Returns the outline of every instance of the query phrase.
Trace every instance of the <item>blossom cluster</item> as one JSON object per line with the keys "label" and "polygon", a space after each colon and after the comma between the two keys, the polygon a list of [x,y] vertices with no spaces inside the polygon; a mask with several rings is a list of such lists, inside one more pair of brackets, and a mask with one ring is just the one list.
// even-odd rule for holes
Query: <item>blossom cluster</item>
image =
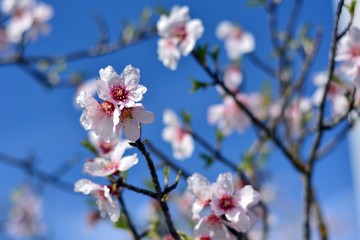
{"label": "blossom cluster", "polygon": [[[84,110],[80,119],[81,123],[86,130],[90,130],[89,135],[90,144],[96,153],[96,157],[87,161],[84,165],[84,172],[94,176],[104,177],[113,176],[118,176],[120,172],[127,171],[138,162],[137,154],[122,157],[126,150],[130,148],[130,141],[137,141],[140,137],[140,124],[147,123],[151,123],[154,119],[154,113],[146,111],[140,102],[143,98],[143,94],[147,91],[147,88],[139,84],[140,78],[140,73],[138,69],[128,65],[120,75],[110,66],[99,70],[100,79],[95,81],[98,95],[103,102],[99,102],[88,92],[84,90],[80,92],[77,98],[77,102]],[[118,221],[120,214],[120,209],[117,198],[118,190],[110,185],[99,185],[87,179],[81,179],[75,183],[74,191],[93,195],[97,200],[101,217],[108,215],[113,222]],[[128,140],[120,140],[122,130]]]}
{"label": "blossom cluster", "polygon": [[14,236],[19,237],[37,237],[41,236],[45,233],[46,229],[45,223],[41,222],[42,206],[42,201],[41,199],[30,186],[24,185],[15,191],[12,195],[12,205],[8,219],[5,224],[8,233]]}
{"label": "blossom cluster", "polygon": [[[136,153],[128,156],[123,156],[126,150],[131,148],[128,140],[121,140],[117,135],[112,135],[108,142],[98,136],[93,132],[89,132],[89,138],[91,146],[96,150],[96,157],[93,159],[89,159],[84,165],[83,171],[93,176],[105,177],[113,175],[118,175],[118,173],[126,171],[138,163],[138,158]],[[99,185],[87,179],[81,179],[75,183],[75,192],[81,192],[87,195],[92,194],[97,200],[97,204],[100,210],[100,216],[104,218],[107,214],[113,222],[117,221],[120,215],[120,209],[117,198],[117,191],[114,192],[111,185]]]}
{"label": "blossom cluster", "polygon": [[77,98],[77,102],[84,110],[80,120],[83,127],[87,130],[93,130],[95,134],[109,142],[110,138],[114,134],[120,137],[122,130],[129,141],[137,141],[140,137],[140,124],[147,124],[153,122],[154,118],[154,113],[145,110],[143,105],[139,103],[143,98],[143,94],[147,92],[147,88],[139,84],[140,78],[140,70],[128,64],[120,75],[116,72],[111,65],[99,71],[100,79],[96,81],[98,97],[104,101],[99,103],[95,98],[82,90]]}
{"label": "blossom cluster", "polygon": [[181,160],[191,157],[194,150],[194,143],[193,139],[191,135],[182,125],[178,117],[171,109],[165,109],[163,116],[163,121],[166,126],[162,132],[162,136],[164,140],[171,143],[173,151],[174,158]]}
{"label": "blossom cluster", "polygon": [[174,71],[177,67],[178,62],[181,56],[186,56],[194,49],[197,38],[198,39],[203,35],[204,29],[201,20],[197,19],[190,19],[189,12],[189,8],[186,6],[181,7],[179,6],[174,6],[171,10],[170,15],[161,15],[159,20],[157,23],[157,30],[160,37],[161,37],[158,42],[158,58],[164,65]]}
{"label": "blossom cluster", "polygon": [[[216,182],[211,184],[206,178],[198,173],[195,173],[187,179],[188,185],[187,191],[193,196],[192,211],[192,218],[198,221],[194,229],[195,237],[202,239],[237,239],[229,232],[228,227],[232,228],[239,232],[246,232],[257,222],[257,217],[253,208],[257,205],[260,200],[260,194],[249,185],[247,185],[241,188],[238,188],[231,173],[223,173],[219,175]],[[200,215],[205,207],[210,208],[210,212],[204,216]]]}
{"label": "blossom cluster", "polygon": [[25,32],[27,35],[27,39],[36,39],[39,33],[47,34],[51,29],[47,22],[52,18],[54,14],[51,6],[42,2],[38,2],[35,0],[3,0],[1,3],[1,11],[5,18],[5,27],[1,30],[0,35],[0,43],[3,47],[10,43],[19,43],[22,39]]}

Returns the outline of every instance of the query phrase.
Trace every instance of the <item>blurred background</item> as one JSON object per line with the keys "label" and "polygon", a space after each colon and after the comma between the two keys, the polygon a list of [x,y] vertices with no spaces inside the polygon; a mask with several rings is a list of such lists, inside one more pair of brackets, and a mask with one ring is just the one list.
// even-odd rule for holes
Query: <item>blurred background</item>
{"label": "blurred background", "polygon": [[[0,135],[0,159],[4,154],[21,159],[32,157],[36,167],[51,174],[66,162],[72,162],[72,168],[61,176],[62,181],[71,184],[84,177],[100,183],[101,179],[86,176],[82,171],[82,164],[92,154],[79,143],[87,138],[87,133],[78,122],[82,111],[74,105],[75,87],[46,88],[30,75],[14,64],[0,67],[1,90]],[[189,5],[191,17],[201,19],[206,30],[199,43],[220,46],[220,64],[222,68],[229,64],[222,42],[215,37],[215,29],[220,21],[227,20],[237,23],[256,37],[255,53],[270,64],[273,64],[267,17],[263,7],[248,7],[247,1],[226,0],[222,1],[143,1],[86,0],[68,1],[49,0],[45,2],[54,8],[54,16],[50,22],[52,30],[47,36],[41,36],[26,47],[24,55],[55,55],[89,48],[97,43],[101,34],[94,18],[94,14],[102,17],[109,30],[111,40],[116,40],[121,33],[121,24],[127,21],[137,23],[144,8],[153,9],[152,23],[158,19],[155,9],[160,6],[170,10],[173,5]],[[172,156],[171,145],[162,141],[161,132],[163,128],[162,115],[165,108],[171,108],[177,112],[186,111],[192,114],[192,128],[211,143],[215,143],[216,133],[214,127],[207,124],[207,110],[210,105],[221,103],[221,99],[215,89],[210,88],[191,94],[190,76],[206,82],[209,78],[191,57],[182,58],[176,71],[165,68],[157,58],[157,36],[109,55],[66,63],[58,67],[63,69],[61,77],[70,77],[74,72],[82,74],[85,80],[97,78],[99,69],[111,65],[120,73],[128,63],[141,70],[141,83],[148,88],[143,101],[145,108],[155,113],[154,124],[143,126],[143,138],[148,138],[167,155]],[[356,216],[354,174],[349,153],[348,140],[344,139],[337,148],[317,165],[314,178],[319,200],[329,227],[331,239],[358,240],[358,221]],[[46,225],[46,239],[56,240],[69,239],[130,239],[126,232],[115,228],[107,219],[91,227],[87,222],[87,216],[91,207],[88,203],[89,197],[49,184],[41,185],[41,193],[43,204],[43,221]],[[266,175],[265,185],[268,192],[272,226],[269,239],[301,239],[302,199],[301,180],[296,172],[280,152],[273,150],[267,159],[264,168]],[[333,2],[325,0],[313,1],[304,1],[297,25],[306,24],[312,29],[322,25],[324,32],[320,49],[310,73],[306,88],[310,96],[314,90],[312,77],[315,73],[326,69],[333,21]],[[0,161],[0,221],[7,219],[11,205],[11,196],[16,187],[29,183],[39,186],[42,182],[18,168]],[[256,134],[249,128],[242,134],[232,134],[223,141],[223,154],[237,163],[250,146]],[[219,173],[230,170],[218,163],[205,168],[205,161],[198,156],[205,150],[196,144],[192,158],[177,163],[189,172],[199,172],[214,182]],[[273,84],[268,76],[253,65],[245,56],[242,63],[244,78],[242,89],[247,92],[259,91],[265,82]],[[125,199],[135,222],[145,227],[149,202],[146,197],[125,191]],[[140,162],[128,172],[128,181],[135,185],[144,186],[149,176],[144,159],[140,156]],[[283,1],[279,10],[279,27],[284,28],[294,1]],[[16,239],[1,228],[0,240]],[[181,179],[179,190],[186,189],[185,182]]]}

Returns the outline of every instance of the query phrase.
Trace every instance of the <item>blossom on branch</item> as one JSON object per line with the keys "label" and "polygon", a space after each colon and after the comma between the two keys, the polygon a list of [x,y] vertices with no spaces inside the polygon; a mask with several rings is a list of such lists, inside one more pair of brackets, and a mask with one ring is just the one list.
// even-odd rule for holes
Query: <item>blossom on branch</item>
{"label": "blossom on branch", "polygon": [[154,116],[153,112],[146,111],[140,102],[143,98],[143,94],[147,91],[146,87],[139,84],[140,78],[140,73],[139,69],[133,67],[129,64],[119,76],[111,65],[99,71],[101,80],[97,80],[97,90],[99,97],[105,102],[99,102],[83,90],[77,98],[77,102],[84,110],[80,120],[83,127],[87,130],[93,130],[95,134],[109,142],[111,137],[120,135],[122,130],[128,140],[135,141],[140,138],[140,124],[147,124],[153,122]]}
{"label": "blossom on branch", "polygon": [[105,185],[106,186],[102,186],[98,184],[94,183],[89,180],[85,179],[80,179],[82,180],[78,180],[75,184],[74,191],[77,192],[81,192],[86,195],[91,194],[95,197],[97,201],[96,202],[98,206],[100,211],[101,217],[105,218],[107,214],[109,216],[112,222],[117,222],[120,216],[120,209],[117,198],[112,194],[109,187]]}
{"label": "blossom on branch", "polygon": [[173,154],[176,159],[182,160],[191,157],[194,150],[194,142],[192,136],[186,130],[182,125],[179,119],[173,111],[169,109],[165,109],[163,116],[163,121],[166,126],[162,132],[162,136],[164,140],[172,144]]}
{"label": "blossom on branch", "polygon": [[13,205],[10,211],[9,218],[6,222],[6,228],[8,233],[14,236],[19,237],[35,237],[43,235],[45,231],[45,226],[43,222],[41,222],[42,207],[42,203],[41,199],[37,196],[31,188],[27,186],[23,186],[14,192],[12,200]]}
{"label": "blossom on branch", "polygon": [[101,157],[96,157],[94,160],[86,162],[84,165],[84,172],[94,176],[101,176],[105,177],[115,173],[119,171],[121,172],[126,171],[139,162],[136,153],[130,156],[123,157],[125,150],[131,148],[128,140],[122,140],[117,144],[109,158]]}
{"label": "blossom on branch", "polygon": [[[208,122],[213,125],[217,124],[220,131],[225,135],[230,135],[234,129],[241,133],[244,131],[247,126],[249,126],[251,122],[248,116],[237,104],[234,100],[232,96],[225,96],[222,104],[213,105],[208,108]],[[250,95],[246,95],[241,93],[236,94],[236,99],[249,109],[254,115],[260,118],[264,117],[264,111],[262,105],[262,97],[258,94],[255,93]]]}
{"label": "blossom on branch", "polygon": [[[360,80],[360,29],[356,27],[351,27],[347,33],[339,42],[337,46],[337,54],[335,58],[336,61],[341,61],[342,63],[340,70],[344,72],[344,74],[350,77],[350,79],[355,80],[355,79]],[[355,85],[359,86],[360,81]]]}
{"label": "blossom on branch", "polygon": [[[347,89],[343,85],[345,84],[338,81],[338,82],[331,78],[328,88],[327,92],[326,99],[330,100],[332,104],[332,108],[334,115],[338,115],[342,116],[342,115],[346,114],[350,106],[350,103],[346,95],[348,93]],[[314,76],[314,84],[318,87],[312,98],[313,102],[315,106],[320,106],[322,100],[325,92],[325,88],[327,84],[328,80],[328,72],[320,72]]]}
{"label": "blossom on branch", "polygon": [[252,34],[244,31],[240,26],[232,23],[228,21],[222,21],[218,26],[216,30],[216,36],[220,39],[225,40],[225,47],[228,57],[232,60],[238,60],[244,54],[252,52],[255,48],[255,42],[254,38]]}
{"label": "blossom on branch", "polygon": [[158,58],[164,65],[172,70],[175,70],[180,56],[186,56],[194,49],[197,38],[198,39],[203,35],[204,29],[201,20],[197,19],[190,19],[189,12],[189,8],[186,6],[181,7],[179,6],[174,6],[171,10],[170,15],[161,15],[159,20],[157,23],[157,30],[160,37],[161,37],[158,42]]}
{"label": "blossom on branch", "polygon": [[47,22],[54,16],[53,9],[50,5],[40,2],[33,0],[4,0],[2,2],[1,9],[4,14],[10,17],[7,22],[6,28],[6,32],[9,42],[14,43],[19,43],[22,38],[24,33],[27,32],[29,39],[36,39],[40,32],[41,33],[46,34],[50,31],[50,27]]}
{"label": "blossom on branch", "polygon": [[215,236],[228,236],[226,225],[240,232],[247,232],[255,224],[258,217],[257,216],[252,208],[260,201],[260,194],[249,185],[239,188],[235,184],[235,180],[231,174],[232,173],[224,173],[219,175],[215,183],[210,184],[206,178],[199,174],[195,173],[187,179],[188,185],[187,191],[193,195],[194,199],[192,208],[194,220],[200,219],[200,214],[205,207],[210,208],[211,214],[201,218],[195,227],[195,237],[207,237],[210,239],[220,239]]}

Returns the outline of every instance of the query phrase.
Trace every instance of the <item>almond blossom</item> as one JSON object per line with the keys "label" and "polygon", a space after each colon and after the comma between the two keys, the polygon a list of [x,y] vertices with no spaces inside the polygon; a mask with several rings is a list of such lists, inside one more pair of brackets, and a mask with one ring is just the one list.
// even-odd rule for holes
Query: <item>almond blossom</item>
{"label": "almond blossom", "polygon": [[100,69],[99,73],[100,75],[100,80],[97,81],[97,85],[98,93],[99,97],[105,101],[107,101],[120,108],[120,110],[125,107],[129,108],[134,106],[136,101],[137,103],[143,99],[143,94],[146,94],[147,88],[139,84],[140,78],[140,73],[139,69],[135,68],[128,64],[120,75],[116,72],[112,66],[109,66],[104,69]]}
{"label": "almond blossom", "polygon": [[161,15],[159,20],[157,23],[157,30],[160,37],[161,37],[158,42],[158,58],[164,65],[172,70],[176,70],[178,61],[181,55],[186,56],[194,49],[197,38],[198,39],[202,36],[204,29],[201,20],[197,19],[190,19],[189,12],[189,8],[186,6],[181,7],[179,6],[174,6],[171,10],[170,15]]}
{"label": "almond blossom", "polygon": [[224,215],[230,223],[226,223],[236,230],[242,232],[246,232],[254,225],[256,221],[256,216],[248,209],[257,204],[260,199],[260,195],[249,185],[244,186],[241,190],[236,190],[234,186],[234,182],[231,173],[224,173],[219,175],[216,182],[211,185],[211,200],[210,205],[212,210],[215,215],[220,216]]}
{"label": "almond blossom", "polygon": [[13,195],[13,205],[10,211],[9,217],[6,223],[6,228],[9,234],[18,237],[34,237],[43,235],[45,231],[45,224],[41,221],[42,207],[42,201],[31,188],[27,186],[23,186],[17,190]]}
{"label": "almond blossom", "polygon": [[101,157],[109,157],[113,155],[114,154],[114,150],[121,141],[121,139],[115,134],[114,134],[109,137],[109,141],[104,141],[104,139],[95,134],[93,131],[89,131],[88,137],[89,135],[89,140],[91,144],[96,150],[97,155]]}
{"label": "almond blossom", "polygon": [[205,177],[198,173],[194,173],[193,175],[187,178],[188,188],[187,187],[187,192],[191,193],[194,198],[194,201],[192,207],[192,218],[195,219],[199,219],[200,217],[200,213],[203,209],[204,207],[209,206],[209,204],[211,200],[211,185],[210,183]]}
{"label": "almond blossom", "polygon": [[99,102],[83,90],[77,98],[77,102],[84,110],[80,120],[83,127],[87,130],[93,130],[95,134],[107,141],[114,135],[119,136],[123,130],[127,139],[134,141],[140,138],[140,124],[147,124],[153,122],[154,116],[153,112],[146,111],[141,103],[137,102],[143,99],[143,94],[147,91],[146,87],[139,84],[140,76],[139,69],[133,67],[129,64],[119,76],[111,66],[100,70],[100,80],[97,80],[97,88],[99,97],[105,102]]}
{"label": "almond blossom", "polygon": [[[332,108],[334,115],[343,115],[347,113],[349,106],[349,101],[345,95],[347,92],[346,88],[342,85],[341,85],[334,80],[331,80],[328,89],[327,93],[326,98],[332,102]],[[318,87],[312,98],[313,102],[315,106],[320,106],[322,100],[325,92],[325,88],[328,80],[328,73],[326,72],[320,72],[314,76],[314,84]]]}
{"label": "almond blossom", "polygon": [[334,60],[343,62],[340,68],[344,73],[352,79],[358,78],[360,75],[360,29],[356,27],[351,27],[347,33],[339,42],[337,46],[337,54]]}
{"label": "almond blossom", "polygon": [[[237,64],[232,64],[226,68],[223,74],[223,80],[224,84],[231,92],[236,93],[239,91],[239,87],[241,84],[243,79],[243,75],[240,66]],[[221,87],[217,85],[216,88],[220,94],[225,94],[225,92]]]}
{"label": "almond blossom", "polygon": [[187,133],[181,123],[179,119],[173,111],[169,109],[165,109],[163,116],[163,121],[166,126],[162,132],[162,136],[164,140],[172,144],[173,154],[176,159],[182,160],[191,157],[194,150],[194,142],[191,134]]}
{"label": "almond blossom", "polygon": [[86,195],[91,194],[98,200],[96,202],[99,208],[101,217],[105,218],[107,214],[109,216],[112,222],[117,222],[120,216],[120,209],[117,198],[113,195],[111,194],[110,189],[108,186],[102,186],[98,184],[94,183],[89,180],[85,179],[80,179],[82,180],[78,180],[75,184],[74,191],[77,192],[81,192]]}
{"label": "almond blossom", "polygon": [[206,216],[199,220],[199,221],[194,228],[194,234],[196,238],[194,239],[199,240],[216,240],[225,239],[234,240],[237,238],[231,234],[224,223],[220,216],[217,216],[213,213],[207,216]]}
{"label": "almond blossom", "polygon": [[21,39],[24,33],[24,32],[28,31],[28,37],[31,39],[35,39],[39,33],[47,34],[50,30],[50,26],[46,23],[53,17],[53,8],[49,5],[41,2],[37,2],[33,0],[6,0],[2,2],[1,8],[3,13],[10,16],[10,17],[7,23],[6,30],[7,36],[9,41],[13,43],[18,43]]}
{"label": "almond blossom", "polygon": [[225,48],[227,52],[228,57],[232,60],[237,60],[244,54],[252,52],[255,48],[255,42],[254,38],[252,34],[244,31],[240,26],[232,23],[228,21],[222,21],[218,26],[216,30],[216,34],[219,39],[225,40]]}
{"label": "almond blossom", "polygon": [[301,131],[310,119],[312,115],[313,105],[310,99],[303,97],[301,98],[295,99],[285,110],[284,114],[285,120],[287,123],[290,129],[291,133],[295,135],[299,135]]}
{"label": "almond blossom", "polygon": [[[258,218],[253,209],[260,200],[260,194],[249,185],[239,188],[235,184],[235,180],[230,172],[219,175],[215,183],[210,184],[206,178],[197,173],[194,174],[187,179],[188,185],[187,191],[193,195],[194,201],[192,208],[193,215],[193,219],[197,220],[200,219],[195,228],[195,236],[201,239],[223,239],[215,236],[228,236],[226,225],[240,232],[247,232],[255,223]],[[210,215],[200,218],[200,214],[206,206],[211,211]]]}
{"label": "almond blossom", "polygon": [[115,133],[120,134],[116,130],[116,126],[119,122],[119,118],[120,114],[119,110],[115,106],[115,105],[110,102],[105,101],[101,103],[97,101],[94,97],[88,95],[83,90],[77,98],[77,102],[84,110],[80,118],[80,122],[83,127],[87,130],[93,130],[95,134],[101,137],[106,141],[109,141],[111,136]]}
{"label": "almond blossom", "polygon": [[125,150],[131,148],[128,140],[123,140],[118,143],[113,151],[112,155],[108,159],[103,157],[96,157],[93,161],[89,161],[84,164],[84,172],[94,176],[107,176],[115,173],[118,171],[122,172],[126,171],[139,162],[136,153],[132,155],[123,157]]}
{"label": "almond blossom", "polygon": [[129,108],[125,108],[121,110],[121,114],[119,118],[119,121],[118,126],[119,130],[117,131],[123,131],[125,135],[126,138],[131,141],[135,141],[139,139],[141,133],[139,124],[148,124],[153,122],[154,120],[154,115],[152,112],[148,111],[145,110],[142,104],[135,104],[134,107]]}
{"label": "almond blossom", "polygon": [[[225,96],[222,104],[213,105],[208,108],[208,122],[213,125],[217,124],[220,131],[225,135],[230,135],[234,129],[239,132],[243,132],[247,126],[249,126],[251,122],[247,115],[237,104],[231,96]],[[243,94],[239,93],[236,95],[236,99],[244,104],[252,113],[260,118],[263,118],[265,114],[262,105],[262,97],[258,94],[245,95]]]}

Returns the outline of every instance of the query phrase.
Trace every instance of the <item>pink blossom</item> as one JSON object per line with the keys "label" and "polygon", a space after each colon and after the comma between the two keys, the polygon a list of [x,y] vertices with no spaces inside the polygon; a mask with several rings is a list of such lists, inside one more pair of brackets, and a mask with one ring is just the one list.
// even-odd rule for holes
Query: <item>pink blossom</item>
{"label": "pink blossom", "polygon": [[105,101],[101,103],[84,91],[81,92],[77,98],[77,102],[84,110],[80,120],[83,127],[87,130],[91,129],[100,137],[109,142],[112,135],[119,136],[122,130],[128,140],[135,141],[140,138],[140,124],[147,124],[153,122],[154,116],[153,112],[146,111],[141,103],[137,102],[143,99],[143,95],[147,90],[145,87],[139,84],[140,76],[139,69],[133,67],[129,64],[119,76],[111,66],[100,70],[100,75],[101,79],[97,81],[97,88],[99,97]]}
{"label": "pink blossom", "polygon": [[296,135],[300,134],[301,131],[305,125],[307,121],[311,118],[312,114],[313,106],[311,101],[307,98],[303,97],[304,98],[295,99],[285,110],[284,114],[285,120],[286,120],[292,134]]}
{"label": "pink blossom", "polygon": [[24,33],[24,32],[28,31],[28,37],[35,40],[39,33],[47,34],[50,30],[50,26],[46,23],[54,16],[53,9],[50,5],[32,0],[6,0],[2,2],[2,12],[11,15],[9,19],[6,26],[6,30],[7,36],[9,41],[13,43],[18,43],[21,39]]}
{"label": "pink blossom", "polygon": [[[243,79],[243,75],[240,66],[237,64],[230,64],[225,70],[223,74],[223,80],[224,84],[231,92],[236,93],[239,91],[239,87],[241,84]],[[225,92],[221,87],[217,85],[216,88],[220,94],[225,94]]]}
{"label": "pink blossom", "polygon": [[229,222],[227,224],[238,231],[246,232],[255,224],[256,220],[256,216],[248,209],[258,203],[260,199],[259,193],[254,190],[250,185],[247,185],[240,190],[236,190],[234,186],[234,182],[231,173],[225,173],[219,175],[216,182],[211,185],[211,200],[210,204],[211,208],[215,215],[220,216],[224,215]]}
{"label": "pink blossom", "polygon": [[120,208],[117,199],[114,195],[111,194],[110,189],[108,186],[102,186],[98,184],[94,183],[89,180],[85,179],[81,179],[75,183],[74,191],[77,192],[81,192],[86,195],[91,194],[98,200],[96,202],[99,208],[101,216],[103,218],[107,215],[110,217],[111,221],[115,222],[119,220],[120,214]]}
{"label": "pink blossom", "polygon": [[119,120],[120,113],[118,109],[115,105],[110,102],[105,101],[101,103],[91,96],[87,95],[83,90],[77,98],[77,102],[84,110],[80,118],[80,122],[83,127],[87,130],[93,130],[95,134],[102,138],[106,141],[109,141],[111,136],[115,133],[120,134],[116,129],[116,125],[118,124]]}
{"label": "pink blossom", "polygon": [[100,157],[96,157],[93,161],[89,161],[84,164],[84,172],[94,176],[107,176],[115,173],[118,171],[122,172],[126,171],[139,162],[136,153],[130,156],[123,157],[125,150],[131,148],[128,140],[123,140],[118,143],[109,158]]}
{"label": "pink blossom", "polygon": [[114,134],[109,137],[109,141],[106,141],[102,138],[97,135],[92,131],[89,131],[89,140],[92,145],[96,150],[98,156],[103,157],[109,157],[113,155],[114,154],[114,150],[121,141],[120,137],[114,133]]}
{"label": "pink blossom", "polygon": [[135,104],[134,107],[128,108],[123,108],[120,115],[119,120],[118,126],[117,126],[119,130],[117,131],[123,131],[125,135],[126,138],[131,141],[135,141],[139,139],[140,137],[140,124],[148,124],[153,122],[154,120],[154,115],[152,112],[148,111],[145,110],[142,104]]}
{"label": "pink blossom", "polygon": [[100,75],[100,80],[97,81],[98,93],[99,97],[105,101],[110,102],[121,109],[125,107],[129,108],[134,106],[136,101],[137,103],[143,99],[143,94],[147,92],[147,88],[139,84],[140,78],[140,73],[139,69],[135,68],[128,64],[119,76],[112,66],[109,66],[104,69],[100,69],[99,73]]}
{"label": "pink blossom", "polygon": [[16,191],[13,195],[13,205],[10,211],[9,218],[6,223],[6,228],[9,234],[18,237],[33,237],[42,235],[45,231],[45,226],[43,222],[41,222],[42,208],[42,201],[31,188],[27,186],[23,186]]}
{"label": "pink blossom", "polygon": [[[334,114],[337,115],[343,115],[347,113],[349,106],[349,101],[345,95],[347,92],[346,88],[342,85],[341,85],[334,80],[332,80],[329,85],[329,87],[327,93],[326,98],[332,102],[332,109]],[[320,72],[314,76],[314,82],[317,87],[318,87],[312,98],[313,102],[315,106],[320,106],[321,101],[322,101],[328,79],[328,73],[326,72]]]}
{"label": "pink blossom", "polygon": [[182,125],[179,119],[173,111],[169,109],[165,109],[163,116],[163,121],[166,126],[162,132],[162,136],[164,140],[172,144],[173,154],[176,159],[182,160],[191,157],[194,149],[194,144],[192,136],[188,133],[186,131]]}
{"label": "pink blossom", "polygon": [[216,30],[216,34],[219,39],[225,39],[225,48],[227,52],[228,57],[232,60],[236,60],[240,58],[244,54],[251,52],[255,49],[255,41],[253,35],[249,33],[244,31],[241,27],[228,21],[222,21],[218,26]]}
{"label": "pink blossom", "polygon": [[192,51],[195,46],[196,40],[202,36],[204,29],[201,20],[197,19],[190,19],[189,12],[189,8],[186,6],[180,7],[175,5],[171,10],[170,15],[161,15],[159,20],[157,23],[157,31],[161,38],[158,43],[158,52],[159,60],[163,62],[163,64],[173,70],[177,69],[177,63],[181,55],[186,56]]}
{"label": "pink blossom", "polygon": [[[211,124],[217,124],[220,131],[225,135],[231,134],[234,129],[242,133],[245,129],[251,122],[246,113],[241,109],[239,107],[231,96],[225,96],[222,104],[213,105],[209,107],[208,112],[208,122]],[[262,105],[262,99],[260,95],[256,94],[246,95],[239,93],[236,96],[238,101],[243,103],[254,115],[262,119],[265,115]]]}
{"label": "pink blossom", "polygon": [[210,189],[211,191],[211,186],[209,182],[205,177],[198,173],[194,173],[193,175],[187,178],[187,180],[188,186],[187,191],[193,195],[194,199],[194,201],[192,207],[192,218],[195,219],[199,219],[200,217],[200,213],[203,209],[204,207],[208,206],[211,200],[211,194]]}
{"label": "pink blossom", "polygon": [[196,225],[194,229],[194,234],[196,238],[196,240],[218,240],[223,239],[236,240],[235,236],[232,235],[224,224],[223,221],[220,216],[218,216],[212,213],[213,214],[211,214],[200,219],[198,223]]}
{"label": "pink blossom", "polygon": [[358,78],[360,75],[359,67],[360,69],[360,29],[356,27],[352,27],[343,38],[342,38],[337,46],[337,54],[334,60],[343,62],[343,63],[340,69],[348,76],[352,79]]}

